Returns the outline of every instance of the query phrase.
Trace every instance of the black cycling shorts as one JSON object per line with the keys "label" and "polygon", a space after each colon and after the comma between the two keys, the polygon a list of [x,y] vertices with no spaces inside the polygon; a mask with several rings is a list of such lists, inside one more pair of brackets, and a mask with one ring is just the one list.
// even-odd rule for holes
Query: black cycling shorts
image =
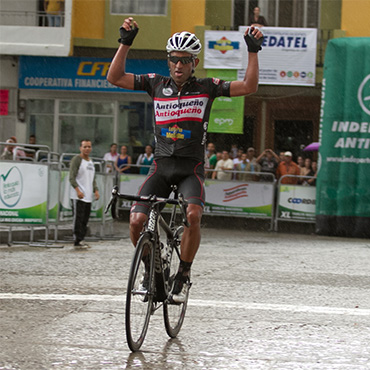
{"label": "black cycling shorts", "polygon": [[[170,185],[176,185],[179,191],[190,204],[196,204],[203,207],[205,201],[204,178],[204,167],[202,163],[195,159],[180,157],[166,157],[155,160],[151,166],[147,177],[138,192],[138,195],[155,195],[159,197],[168,197],[172,190]],[[148,213],[149,209],[148,204],[135,202],[131,208],[131,212],[135,212]]]}

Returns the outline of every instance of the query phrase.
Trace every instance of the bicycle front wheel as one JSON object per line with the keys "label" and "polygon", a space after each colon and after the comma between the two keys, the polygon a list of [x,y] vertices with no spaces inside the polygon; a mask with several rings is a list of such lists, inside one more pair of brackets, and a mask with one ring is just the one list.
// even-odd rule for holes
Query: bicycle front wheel
{"label": "bicycle front wheel", "polygon": [[[165,301],[163,306],[164,320],[166,331],[171,338],[175,338],[179,332],[182,326],[185,317],[186,307],[187,309],[188,294],[185,301],[186,302],[179,304],[175,304]],[[184,226],[179,226],[174,234],[175,240],[175,245],[172,250],[170,262],[169,285],[171,289],[174,278],[177,273],[180,262],[180,248],[182,235],[184,230]]]}
{"label": "bicycle front wheel", "polygon": [[127,290],[126,303],[126,310],[125,321],[127,342],[130,349],[134,352],[139,350],[145,338],[149,323],[153,303],[154,283],[154,246],[149,235],[143,234],[138,241],[130,270]]}

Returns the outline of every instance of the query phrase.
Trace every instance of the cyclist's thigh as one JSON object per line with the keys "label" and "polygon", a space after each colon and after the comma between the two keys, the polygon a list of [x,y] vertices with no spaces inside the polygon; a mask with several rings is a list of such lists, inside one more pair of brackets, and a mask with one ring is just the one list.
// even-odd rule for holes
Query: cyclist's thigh
{"label": "cyclist's thigh", "polygon": [[[165,175],[165,165],[162,160],[154,161],[146,178],[144,182],[139,189],[138,195],[155,195],[159,197],[168,197],[171,192],[171,185],[168,181]],[[149,210],[149,205],[144,202],[135,202],[131,208],[131,212],[138,212],[147,214]]]}
{"label": "cyclist's thigh", "polygon": [[204,168],[201,163],[194,164],[189,175],[184,178],[179,182],[178,187],[179,192],[183,194],[186,200],[191,204],[195,204],[199,205],[203,207],[205,202],[204,176]]}

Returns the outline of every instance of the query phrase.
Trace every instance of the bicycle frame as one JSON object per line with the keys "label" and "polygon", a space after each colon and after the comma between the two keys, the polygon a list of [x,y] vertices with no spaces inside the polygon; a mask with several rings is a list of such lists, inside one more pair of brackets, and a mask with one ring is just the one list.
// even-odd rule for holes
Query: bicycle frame
{"label": "bicycle frame", "polygon": [[[118,197],[129,200],[146,202],[150,204],[149,214],[136,245],[134,256],[131,265],[128,282],[125,317],[126,335],[129,348],[133,351],[139,350],[146,335],[151,314],[163,305],[164,322],[167,333],[171,338],[175,338],[181,328],[185,315],[187,304],[188,294],[185,301],[181,303],[174,303],[170,292],[179,264],[181,239],[184,227],[176,223],[177,205],[181,212],[183,225],[189,226],[186,216],[186,208],[187,204],[182,195],[177,192],[177,188],[173,187],[175,198],[161,198],[154,196],[142,196],[122,194],[118,193],[118,187],[114,187],[112,191],[112,198],[105,210],[106,213]],[[166,203],[173,205],[169,222],[167,223],[162,214],[163,207]],[[161,228],[166,235],[167,239],[165,243],[161,243],[160,236]]]}
{"label": "bicycle frame", "polygon": [[[165,253],[168,253],[167,247],[172,254],[174,250],[180,259],[180,253],[175,241],[174,229],[177,212],[177,205],[174,204],[171,211],[170,221],[167,223],[163,217],[160,210],[161,205],[166,201],[157,201],[151,205],[146,225],[144,230],[140,235],[149,234],[150,239],[153,241],[155,258],[155,265],[156,283],[157,295],[159,295],[158,291],[164,290],[163,294],[167,297],[171,288],[169,284],[168,279],[165,275],[165,270],[167,266],[165,264],[167,258],[163,257],[162,252],[163,252],[162,248],[165,248]],[[166,233],[167,243],[162,246],[160,239],[160,227]],[[176,192],[175,194],[175,200],[176,198]],[[157,309],[161,306],[155,308]]]}
{"label": "bicycle frame", "polygon": [[[189,226],[186,214],[187,203],[180,192],[179,194],[175,185],[173,188],[175,198],[162,198],[154,196],[143,196],[124,194],[120,194],[116,185],[112,191],[112,197],[104,212],[107,212],[117,198],[123,198],[128,200],[150,202],[150,208],[148,217],[141,235],[148,234],[155,248],[155,272],[161,273],[166,296],[167,296],[169,288],[167,279],[164,275],[163,259],[161,258],[160,232],[159,228],[160,226],[167,236],[167,242],[166,244],[171,246],[172,251],[175,250],[180,259],[180,252],[176,245],[174,237],[174,227],[176,223],[177,206],[179,206],[182,216],[182,222],[185,226]],[[170,220],[167,224],[161,213],[161,206],[166,204],[172,204],[173,206],[171,213]]]}

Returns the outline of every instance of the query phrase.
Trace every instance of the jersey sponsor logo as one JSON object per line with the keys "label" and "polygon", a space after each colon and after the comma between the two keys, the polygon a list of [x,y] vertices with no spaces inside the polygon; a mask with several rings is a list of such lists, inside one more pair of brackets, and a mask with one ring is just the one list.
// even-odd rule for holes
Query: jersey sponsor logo
{"label": "jersey sponsor logo", "polygon": [[191,136],[191,131],[189,130],[185,130],[176,125],[173,126],[168,128],[162,128],[161,133],[161,135],[176,141],[180,139],[189,139]]}
{"label": "jersey sponsor logo", "polygon": [[219,85],[220,83],[220,79],[216,78],[212,78],[212,80],[215,85]]}
{"label": "jersey sponsor logo", "polygon": [[171,87],[167,87],[169,88],[163,88],[162,92],[163,94],[163,95],[167,96],[171,96],[173,93],[173,91]]}
{"label": "jersey sponsor logo", "polygon": [[155,78],[156,74],[154,73],[150,73],[149,72],[148,77],[152,79]]}
{"label": "jersey sponsor logo", "polygon": [[172,122],[183,121],[189,121],[202,122],[207,106],[209,95],[200,95],[198,96],[188,96],[179,98],[170,98],[164,99],[154,98],[154,107],[156,124],[167,124]]}

